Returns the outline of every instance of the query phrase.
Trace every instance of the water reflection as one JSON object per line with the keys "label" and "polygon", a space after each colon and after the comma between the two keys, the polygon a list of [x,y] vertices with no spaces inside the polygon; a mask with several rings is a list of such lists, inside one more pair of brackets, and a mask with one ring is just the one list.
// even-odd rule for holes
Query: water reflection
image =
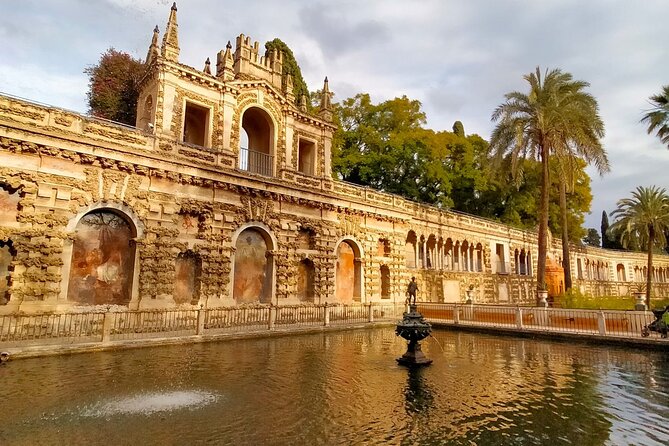
{"label": "water reflection", "polygon": [[423,375],[423,368],[410,367],[407,371],[407,384],[405,390],[406,411],[409,416],[416,414],[420,414],[427,411],[431,406],[434,398],[429,385]]}
{"label": "water reflection", "polygon": [[[48,444],[188,444],[193,442],[219,444],[294,444],[541,445],[668,444],[669,434],[665,421],[669,416],[669,364],[664,353],[439,331],[434,333],[444,350],[429,338],[422,346],[434,362],[429,368],[408,370],[394,362],[404,351],[406,344],[387,328],[121,351],[13,361],[0,369],[3,392],[3,421],[0,425],[0,444],[19,445]],[[104,416],[83,416],[88,412]]]}

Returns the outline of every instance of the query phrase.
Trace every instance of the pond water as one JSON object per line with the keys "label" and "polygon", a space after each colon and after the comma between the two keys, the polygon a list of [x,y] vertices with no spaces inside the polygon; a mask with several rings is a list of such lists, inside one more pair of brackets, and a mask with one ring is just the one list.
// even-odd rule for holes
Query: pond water
{"label": "pond water", "polygon": [[445,331],[438,331],[424,342],[424,352],[435,361],[429,368],[411,372],[394,362],[405,350],[405,343],[389,327],[372,329],[127,350],[10,361],[0,368],[2,395],[0,445],[102,444],[133,445],[229,444],[326,445],[334,444],[489,445],[665,445],[669,443],[669,362],[666,353]]}

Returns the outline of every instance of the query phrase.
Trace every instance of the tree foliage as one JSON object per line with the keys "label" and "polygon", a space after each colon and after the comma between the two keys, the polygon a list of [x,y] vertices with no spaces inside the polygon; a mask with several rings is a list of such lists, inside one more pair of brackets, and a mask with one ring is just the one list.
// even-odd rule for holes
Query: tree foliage
{"label": "tree foliage", "polygon": [[528,94],[517,91],[506,94],[504,103],[497,107],[491,118],[497,123],[491,138],[491,151],[499,163],[510,155],[512,175],[517,176],[523,173],[523,159],[535,159],[541,161],[542,169],[540,193],[537,286],[542,288],[545,278],[547,243],[546,238],[549,216],[550,157],[556,157],[562,163],[579,157],[601,170],[608,170],[608,161],[599,140],[604,134],[604,125],[599,115],[596,99],[583,90],[590,84],[582,81],[575,81],[570,74],[557,69],[546,72],[543,77],[538,66],[536,71],[524,76],[529,85]]}
{"label": "tree foliage", "polygon": [[597,229],[593,228],[588,228],[587,230],[587,234],[583,239],[583,243],[589,246],[598,247],[600,247],[601,243],[601,238]]}
{"label": "tree foliage", "polygon": [[87,94],[90,113],[95,116],[135,126],[136,119],[136,110],[138,95],[138,83],[144,73],[144,66],[141,61],[124,52],[110,48],[102,54],[97,64],[87,67],[84,71],[89,77],[89,89]]}
{"label": "tree foliage", "polygon": [[669,230],[669,196],[664,188],[659,188],[655,186],[638,188],[632,192],[632,197],[622,199],[617,202],[617,208],[610,214],[617,219],[608,230],[613,233],[619,235],[621,242],[624,247],[635,245],[645,248],[647,252],[647,276],[646,293],[647,305],[650,309],[653,253],[654,248],[664,248],[667,244],[666,234]]}
{"label": "tree foliage", "polygon": [[660,93],[649,98],[653,107],[644,116],[641,121],[642,122],[647,124],[647,130],[648,134],[655,132],[661,142],[669,147],[669,85],[664,85]]}
{"label": "tree foliage", "polygon": [[307,99],[308,104],[309,103],[310,93],[302,75],[301,70],[297,62],[291,49],[280,38],[276,38],[265,43],[266,50],[270,51],[275,49],[283,53],[282,75],[290,74],[293,78],[293,91],[296,101],[298,104],[303,94]]}
{"label": "tree foliage", "polygon": [[459,136],[454,133],[443,131],[438,132],[424,128],[425,118],[419,101],[409,99],[405,96],[374,104],[368,94],[359,94],[336,105],[336,120],[341,124],[333,143],[333,171],[340,179],[391,193],[395,193],[410,199],[444,207],[451,207],[468,212],[475,212],[477,207],[474,197],[485,182],[482,159],[487,152],[487,143],[477,135]]}
{"label": "tree foliage", "polygon": [[[529,159],[525,164],[523,177],[512,178],[511,172],[511,160],[508,156],[501,167],[494,164],[488,154],[488,143],[478,135],[461,136],[455,132],[435,131],[424,128],[425,118],[420,102],[403,97],[374,104],[368,94],[359,94],[336,105],[335,121],[341,124],[333,142],[333,171],[338,178],[354,183],[401,195],[409,199],[493,219],[521,228],[534,229],[538,226],[538,211],[541,174],[541,163]],[[574,172],[575,184],[568,196],[570,240],[579,243],[585,232],[581,227],[591,202],[590,179],[585,171],[585,162],[580,162]],[[555,173],[551,190],[551,230],[560,233],[558,191],[559,177]],[[551,169],[557,169],[556,163],[551,163]]]}

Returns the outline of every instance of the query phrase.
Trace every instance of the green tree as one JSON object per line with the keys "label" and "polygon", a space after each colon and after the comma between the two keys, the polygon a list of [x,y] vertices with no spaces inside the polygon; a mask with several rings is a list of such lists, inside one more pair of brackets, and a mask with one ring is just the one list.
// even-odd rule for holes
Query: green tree
{"label": "green tree", "polygon": [[[576,174],[583,171],[584,163],[572,146],[567,145],[566,150],[556,156],[557,164],[557,170],[559,174],[559,200],[561,228],[562,262],[564,273],[564,282],[566,292],[572,288],[572,282],[569,243],[569,228],[568,219],[574,216],[568,215],[567,202],[567,190],[573,190],[576,185]],[[610,170],[606,153],[598,139],[595,139],[592,144],[581,146],[582,153],[587,152],[585,158],[587,159],[598,168],[600,175],[602,175]],[[600,128],[603,136],[603,123],[595,110],[597,124],[593,124]]]}
{"label": "green tree", "polygon": [[516,91],[506,94],[504,103],[497,107],[492,116],[492,120],[498,123],[493,131],[490,147],[499,162],[507,155],[511,155],[512,174],[517,175],[522,172],[522,160],[528,158],[541,160],[542,169],[539,217],[537,288],[542,290],[545,279],[547,244],[546,236],[548,227],[550,171],[549,160],[551,155],[565,157],[573,155],[583,158],[587,162],[593,162],[597,167],[598,159],[593,159],[589,149],[602,148],[599,140],[603,135],[603,124],[599,116],[597,103],[593,96],[583,91],[589,84],[582,81],[574,81],[571,74],[565,73],[558,69],[547,71],[543,79],[539,67],[535,72],[524,76],[530,87],[528,94]]}
{"label": "green tree", "polygon": [[92,115],[133,126],[136,122],[136,113],[138,94],[138,83],[145,71],[143,63],[139,60],[124,52],[110,48],[102,54],[97,64],[87,67],[84,71],[89,77],[89,88],[87,94],[89,111]]}
{"label": "green tree", "polygon": [[611,248],[608,235],[608,230],[610,225],[606,211],[602,211],[601,226],[600,226],[602,237],[602,245],[601,243],[602,248]]}
{"label": "green tree", "polygon": [[307,98],[307,103],[309,107],[311,104],[309,90],[304,80],[299,66],[292,51],[288,46],[288,45],[278,38],[272,40],[265,43],[265,47],[267,51],[277,50],[283,53],[282,75],[290,74],[293,78],[293,92],[297,103],[299,103],[300,99],[303,95]]}
{"label": "green tree", "polygon": [[411,100],[404,96],[373,105],[368,94],[359,94],[343,101],[335,107],[336,119],[340,124],[333,143],[333,173],[342,180],[388,192],[398,194],[410,199],[447,207],[453,205],[450,197],[450,177],[443,160],[447,155],[447,148],[444,142],[444,135],[423,128],[425,117],[419,101]]}
{"label": "green tree", "polygon": [[455,121],[452,128],[454,134],[460,137],[465,137],[465,131],[464,126],[461,121]]}
{"label": "green tree", "polygon": [[622,199],[617,202],[617,207],[610,215],[616,218],[609,231],[620,235],[620,239],[624,247],[636,244],[645,248],[647,252],[647,268],[646,301],[647,307],[650,308],[653,256],[653,248],[657,247],[662,248],[667,245],[666,233],[669,229],[669,198],[665,189],[652,186],[650,187],[638,187],[632,193],[632,197]]}
{"label": "green tree", "polygon": [[601,239],[598,231],[594,228],[588,228],[587,230],[587,234],[583,239],[582,241],[587,245],[595,247],[600,247],[601,245]]}
{"label": "green tree", "polygon": [[641,122],[648,124],[647,133],[649,134],[656,132],[662,143],[667,145],[669,148],[669,85],[663,86],[660,94],[654,95],[649,98],[653,106],[653,108],[646,113],[642,119]]}

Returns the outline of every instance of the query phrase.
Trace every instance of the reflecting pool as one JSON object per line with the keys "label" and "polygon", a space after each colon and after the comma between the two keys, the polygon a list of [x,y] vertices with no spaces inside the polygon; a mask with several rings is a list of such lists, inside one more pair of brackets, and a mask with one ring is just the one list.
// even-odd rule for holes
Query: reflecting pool
{"label": "reflecting pool", "polygon": [[441,331],[424,341],[423,351],[435,361],[430,367],[413,372],[397,365],[394,359],[404,353],[405,343],[395,336],[392,328],[373,329],[104,352],[12,361],[0,367],[2,398],[0,432],[0,445],[185,444],[282,444],[533,445],[665,445],[669,443],[669,361],[667,353]]}

